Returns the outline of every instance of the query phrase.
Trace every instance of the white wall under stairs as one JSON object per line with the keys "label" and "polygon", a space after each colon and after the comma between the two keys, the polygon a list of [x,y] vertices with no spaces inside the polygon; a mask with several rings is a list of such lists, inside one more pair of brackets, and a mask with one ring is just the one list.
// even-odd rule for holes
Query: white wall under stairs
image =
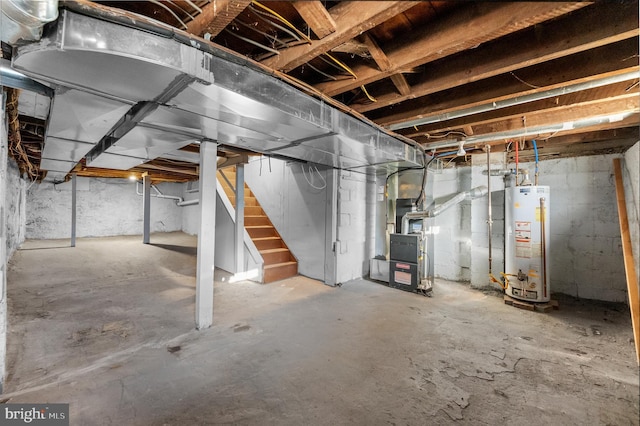
{"label": "white wall under stairs", "polygon": [[313,166],[310,174],[306,164],[304,175],[302,171],[303,164],[273,159],[263,159],[255,158],[245,165],[245,180],[285,242],[298,261],[298,273],[319,280],[325,279],[325,247],[327,188],[323,188],[326,177],[326,169],[318,166],[318,173]]}
{"label": "white wall under stairs", "polygon": [[[215,266],[226,271],[234,274],[238,272],[235,265],[235,242],[234,238],[235,219],[232,207],[222,188],[218,185],[216,204]],[[251,280],[261,282],[263,273],[262,260],[245,230],[245,241],[244,254],[245,272],[254,271],[255,275],[249,275]],[[182,222],[182,231],[192,235],[198,235],[200,205],[183,207]],[[183,197],[185,201],[199,198],[199,192],[188,192],[186,183]],[[197,189],[197,182],[194,182],[193,187]]]}

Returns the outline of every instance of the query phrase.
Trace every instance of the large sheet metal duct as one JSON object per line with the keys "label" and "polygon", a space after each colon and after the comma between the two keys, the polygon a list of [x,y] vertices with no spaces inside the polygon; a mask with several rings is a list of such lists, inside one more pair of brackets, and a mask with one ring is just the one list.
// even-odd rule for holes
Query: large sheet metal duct
{"label": "large sheet metal duct", "polygon": [[[196,141],[212,140],[224,145],[330,166],[367,172],[382,168],[393,171],[401,167],[421,166],[424,158],[418,147],[372,123],[340,111],[323,100],[306,94],[284,81],[271,75],[269,70],[249,60],[148,19],[115,10],[105,14],[105,9],[88,4],[74,5],[83,14],[67,9],[62,10],[59,18],[39,42],[18,47],[12,61],[12,68],[57,87],[46,136],[42,168],[64,173],[71,170],[79,158],[86,156],[88,165],[125,170],[158,157],[176,158],[183,156],[179,148]],[[72,146],[73,154],[65,154]]]}

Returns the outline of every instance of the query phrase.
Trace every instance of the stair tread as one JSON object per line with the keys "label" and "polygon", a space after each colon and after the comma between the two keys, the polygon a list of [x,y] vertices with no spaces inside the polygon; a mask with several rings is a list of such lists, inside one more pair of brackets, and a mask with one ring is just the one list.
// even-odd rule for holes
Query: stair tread
{"label": "stair tread", "polygon": [[268,265],[264,265],[264,269],[271,269],[284,266],[288,266],[297,264],[297,261],[289,261],[285,262]]}
{"label": "stair tread", "polygon": [[272,225],[246,225],[245,228],[250,228],[254,229],[261,228],[265,229],[270,228],[274,228],[274,226]]}
{"label": "stair tread", "polygon": [[263,254],[275,253],[282,252],[288,252],[289,250],[289,249],[285,247],[280,247],[282,248],[275,248],[259,250],[260,253]]}
{"label": "stair tread", "polygon": [[254,241],[258,241],[275,240],[281,240],[281,238],[277,236],[269,236],[267,237],[255,237],[251,239]]}

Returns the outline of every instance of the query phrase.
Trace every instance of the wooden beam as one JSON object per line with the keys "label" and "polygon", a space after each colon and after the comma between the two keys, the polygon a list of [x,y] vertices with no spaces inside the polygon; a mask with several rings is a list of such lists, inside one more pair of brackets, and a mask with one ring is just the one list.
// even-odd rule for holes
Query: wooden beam
{"label": "wooden beam", "polygon": [[195,19],[187,23],[187,31],[200,37],[206,33],[210,33],[212,38],[216,36],[234,19],[251,3],[251,0],[213,0],[202,8],[202,13],[195,17]]}
{"label": "wooden beam", "polygon": [[176,167],[150,162],[137,166],[137,169],[148,170],[156,170],[197,177],[198,176],[197,165],[193,163],[193,167],[189,168]]}
{"label": "wooden beam", "polygon": [[365,112],[476,81],[598,47],[611,44],[618,41],[635,37],[635,43],[637,51],[638,21],[637,3],[621,4],[615,7],[605,3],[600,3],[591,7],[586,8],[567,18],[542,24],[522,37],[509,37],[467,52],[464,56],[454,57],[444,63],[432,65],[422,81],[413,85],[411,93],[406,95],[391,93],[381,96],[376,96],[377,102],[350,106],[358,112]]}
{"label": "wooden beam", "polygon": [[538,148],[547,146],[570,145],[579,145],[602,141],[629,140],[640,140],[640,128],[636,126],[602,130],[593,130],[585,132],[560,136],[555,136],[547,140],[538,140]]}
{"label": "wooden beam", "polygon": [[632,322],[637,360],[638,365],[640,365],[640,302],[637,279],[634,264],[629,226],[626,207],[623,180],[620,159],[617,158],[613,160],[614,168],[616,193],[620,230],[622,241],[624,263]]}
{"label": "wooden beam", "polygon": [[288,72],[341,44],[363,33],[385,21],[420,3],[419,1],[376,1],[367,3],[365,8],[361,2],[342,2],[328,11],[336,24],[336,31],[320,40],[315,40],[308,44],[296,46],[281,50],[280,54],[261,61],[264,65],[281,71]]}
{"label": "wooden beam", "polygon": [[[481,2],[469,4],[455,13],[416,32],[408,39],[404,37],[384,49],[394,68],[384,71],[379,71],[365,65],[360,65],[352,68],[358,78],[318,84],[315,87],[329,96],[334,96],[365,84],[371,83],[394,74],[474,47],[480,44],[496,39],[586,6],[589,3],[565,3],[547,2],[525,3],[516,2],[504,3]],[[513,46],[510,50],[512,54],[517,51]]]}
{"label": "wooden beam", "polygon": [[317,0],[310,1],[306,0],[304,1],[294,1],[292,4],[309,27],[319,39],[321,39],[336,31],[336,23],[331,15],[324,6],[321,1]]}
{"label": "wooden beam", "polygon": [[[638,59],[633,59],[638,52],[637,39],[629,39],[620,42],[519,70],[513,75],[509,73],[405,102],[392,108],[380,109],[370,112],[367,117],[383,125],[394,124],[434,114],[446,114],[461,109],[547,91],[572,84],[583,83],[607,77],[638,70]],[[384,97],[377,97],[378,102],[384,102]],[[536,88],[526,85],[522,81],[528,82]],[[418,86],[413,86],[413,91]]]}
{"label": "wooden beam", "polygon": [[[393,68],[393,65],[374,39],[368,34],[364,34],[362,37],[364,43],[367,47],[372,57],[380,69],[380,70],[385,71]],[[397,73],[389,76],[401,95],[408,96],[411,91],[407,81],[401,73]]]}

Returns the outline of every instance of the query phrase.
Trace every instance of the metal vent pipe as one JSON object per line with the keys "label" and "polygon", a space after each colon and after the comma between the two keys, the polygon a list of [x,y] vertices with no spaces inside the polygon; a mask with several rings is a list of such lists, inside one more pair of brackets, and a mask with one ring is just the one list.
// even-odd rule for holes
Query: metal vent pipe
{"label": "metal vent pipe", "polygon": [[19,40],[39,40],[42,35],[42,29],[44,25],[57,19],[58,15],[58,0],[0,0],[1,15],[0,22],[0,36],[2,41],[12,45]]}
{"label": "metal vent pipe", "polygon": [[409,221],[412,219],[421,219],[435,217],[439,215],[448,209],[458,204],[466,199],[471,200],[485,196],[488,192],[488,187],[483,185],[474,188],[468,191],[462,192],[458,194],[444,203],[432,209],[424,211],[414,212],[409,212],[404,215],[402,221],[402,234],[408,234],[409,226]]}

